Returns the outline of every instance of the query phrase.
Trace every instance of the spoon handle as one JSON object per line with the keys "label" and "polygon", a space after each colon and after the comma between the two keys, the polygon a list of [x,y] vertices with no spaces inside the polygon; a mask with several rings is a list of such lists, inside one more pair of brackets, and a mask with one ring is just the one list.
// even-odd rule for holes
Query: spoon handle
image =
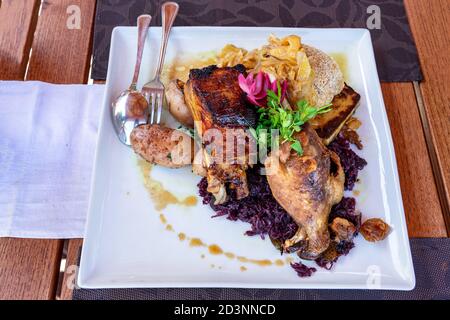
{"label": "spoon handle", "polygon": [[138,34],[138,43],[137,56],[135,68],[131,88],[136,89],[136,87],[139,76],[143,53],[147,36],[148,31],[152,18],[150,15],[142,15],[137,18]]}
{"label": "spoon handle", "polygon": [[159,58],[158,62],[158,66],[156,74],[156,78],[159,79],[162,71],[166,50],[168,40],[171,29],[178,13],[179,7],[178,3],[172,2],[167,2],[162,5],[162,40]]}

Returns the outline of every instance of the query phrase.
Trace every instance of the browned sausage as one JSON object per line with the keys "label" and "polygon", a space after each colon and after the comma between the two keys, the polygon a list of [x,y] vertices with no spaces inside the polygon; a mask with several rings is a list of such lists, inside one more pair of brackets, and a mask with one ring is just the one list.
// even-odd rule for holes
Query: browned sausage
{"label": "browned sausage", "polygon": [[178,168],[190,165],[192,163],[194,150],[192,138],[181,131],[157,125],[143,125],[134,129],[131,134],[131,143],[133,150],[148,162],[170,168]]}

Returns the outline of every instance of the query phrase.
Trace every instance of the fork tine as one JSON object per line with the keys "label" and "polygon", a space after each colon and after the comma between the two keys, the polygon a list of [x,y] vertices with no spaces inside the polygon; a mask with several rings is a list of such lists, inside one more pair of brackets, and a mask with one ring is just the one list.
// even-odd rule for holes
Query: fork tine
{"label": "fork tine", "polygon": [[155,97],[154,93],[151,93],[150,95],[151,111],[150,109],[151,114],[150,119],[150,124],[152,124],[154,123],[155,113]]}
{"label": "fork tine", "polygon": [[149,113],[148,116],[147,121],[148,125],[150,123],[151,111],[151,100],[150,95],[148,91],[143,91],[145,97],[148,103],[148,109]]}
{"label": "fork tine", "polygon": [[162,93],[158,93],[157,98],[157,118],[156,123],[159,124],[161,119],[162,110],[163,104],[163,95]]}

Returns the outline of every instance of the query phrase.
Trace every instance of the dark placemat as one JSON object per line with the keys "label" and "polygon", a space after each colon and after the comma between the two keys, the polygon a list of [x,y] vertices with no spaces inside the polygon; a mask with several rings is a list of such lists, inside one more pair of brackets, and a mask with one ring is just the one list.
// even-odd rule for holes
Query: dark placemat
{"label": "dark placemat", "polygon": [[414,290],[406,292],[400,291],[372,290],[296,290],[274,289],[195,289],[191,288],[169,289],[117,289],[95,290],[75,289],[73,296],[73,300],[211,300],[329,300],[355,299],[382,300],[393,300],[406,299],[411,300],[450,299],[450,238],[434,239],[410,239],[411,247],[416,278],[416,286]]}
{"label": "dark placemat", "polygon": [[[421,81],[422,77],[416,48],[413,40],[402,0],[301,0],[185,0],[177,1],[180,5],[180,12],[175,24],[181,26],[251,26],[294,27],[318,27],[322,28],[339,27],[349,27],[366,28],[368,19],[373,14],[370,7],[374,5],[378,6],[381,20],[380,29],[370,30],[373,41],[379,76],[381,81],[395,82],[400,81]],[[124,26],[135,25],[137,16],[143,13],[149,13],[154,17],[152,25],[161,25],[160,6],[166,0],[98,0],[94,36],[94,53],[92,77],[96,80],[102,80],[106,79],[111,34],[114,26]]]}

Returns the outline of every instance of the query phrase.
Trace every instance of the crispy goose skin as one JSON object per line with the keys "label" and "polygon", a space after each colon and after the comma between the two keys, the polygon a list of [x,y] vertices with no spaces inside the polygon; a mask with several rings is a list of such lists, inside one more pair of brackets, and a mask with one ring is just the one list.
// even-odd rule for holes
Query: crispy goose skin
{"label": "crispy goose skin", "polygon": [[194,69],[190,71],[189,79],[184,88],[186,102],[190,108],[193,115],[194,121],[200,121],[203,129],[207,130],[213,127],[222,128],[239,128],[253,126],[255,123],[255,114],[247,105],[244,92],[240,88],[237,80],[240,73],[245,73],[245,67],[241,64],[234,67],[219,68],[216,66],[211,66],[201,69]]}
{"label": "crispy goose skin", "polygon": [[330,235],[328,229],[328,219],[331,207],[342,199],[344,188],[344,174],[338,156],[326,148],[317,134],[308,124],[301,132],[296,134],[296,138],[300,140],[305,153],[301,156],[283,145],[278,152],[274,152],[266,159],[267,178],[274,197],[289,214],[299,226],[299,230],[293,239],[286,241],[285,248],[304,240],[306,248],[301,253],[302,258],[309,259],[314,259],[327,249],[330,243]]}
{"label": "crispy goose skin", "polygon": [[[248,188],[246,176],[246,170],[248,166],[248,148],[242,153],[238,146],[248,147],[250,138],[245,129],[255,125],[255,112],[247,106],[245,94],[240,88],[238,82],[238,75],[245,72],[245,67],[241,65],[233,67],[218,68],[217,66],[211,66],[201,69],[195,69],[191,70],[188,82],[184,85],[185,100],[191,111],[198,134],[202,137],[204,163],[207,170],[208,190],[215,196],[216,204],[224,203],[227,199],[226,184],[232,189],[236,189],[237,198],[245,198],[248,194]],[[227,140],[232,139],[237,142],[231,141],[234,150],[226,150]],[[217,132],[221,132],[221,137],[214,136]]]}

